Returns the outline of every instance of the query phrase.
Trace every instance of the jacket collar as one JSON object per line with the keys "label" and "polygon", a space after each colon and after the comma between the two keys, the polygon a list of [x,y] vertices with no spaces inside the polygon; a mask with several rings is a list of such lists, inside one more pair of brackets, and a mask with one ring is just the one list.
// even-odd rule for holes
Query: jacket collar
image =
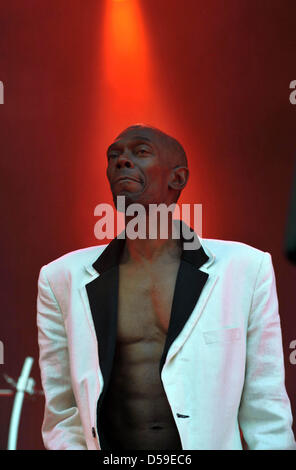
{"label": "jacket collar", "polygon": [[[193,265],[198,269],[206,263],[208,267],[213,262],[215,257],[208,249],[204,249],[200,239],[194,230],[181,220],[174,220],[175,225],[179,227],[183,250],[182,248],[181,260],[185,261]],[[92,266],[100,275],[113,267],[119,264],[121,254],[122,254],[125,245],[126,235],[126,230],[124,230],[115,238],[111,241],[92,265]],[[196,241],[195,244],[198,248],[194,249],[185,249],[184,244],[191,242],[194,236]],[[185,230],[192,232],[192,238],[189,240],[184,237]]]}

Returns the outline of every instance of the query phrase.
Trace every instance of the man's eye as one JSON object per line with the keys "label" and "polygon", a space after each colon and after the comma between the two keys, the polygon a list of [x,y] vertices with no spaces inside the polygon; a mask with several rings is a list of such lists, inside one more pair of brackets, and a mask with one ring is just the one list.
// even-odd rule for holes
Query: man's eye
{"label": "man's eye", "polygon": [[136,151],[137,155],[138,153],[142,154],[149,153],[149,150],[145,148],[138,148]]}
{"label": "man's eye", "polygon": [[116,157],[118,155],[115,153],[109,153],[107,156],[108,159]]}

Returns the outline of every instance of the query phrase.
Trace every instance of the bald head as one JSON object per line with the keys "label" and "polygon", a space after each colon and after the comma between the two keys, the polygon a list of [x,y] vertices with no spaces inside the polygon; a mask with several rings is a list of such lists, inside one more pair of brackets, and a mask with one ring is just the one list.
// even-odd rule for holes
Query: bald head
{"label": "bald head", "polygon": [[[182,190],[186,186],[189,173],[185,151],[182,146],[176,139],[157,128],[141,124],[136,124],[126,128],[119,134],[108,148],[107,153],[108,161],[107,176],[110,182],[113,193],[113,198],[120,194],[125,194],[129,201],[138,202],[145,205],[157,203],[165,203],[169,204],[178,200]],[[111,183],[124,172],[138,180],[133,183],[128,182],[117,184]]]}
{"label": "bald head", "polygon": [[117,139],[122,136],[129,132],[134,131],[140,131],[144,130],[149,132],[156,137],[158,141],[165,153],[165,158],[167,163],[170,168],[174,168],[179,166],[188,167],[188,163],[186,154],[184,149],[182,145],[173,137],[167,134],[159,129],[155,127],[142,124],[136,124],[128,127],[121,132],[117,137]]}

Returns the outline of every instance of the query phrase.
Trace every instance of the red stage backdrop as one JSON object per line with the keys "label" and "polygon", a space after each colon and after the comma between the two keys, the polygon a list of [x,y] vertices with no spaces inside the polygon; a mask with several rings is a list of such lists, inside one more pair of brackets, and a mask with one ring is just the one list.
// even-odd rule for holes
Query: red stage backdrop
{"label": "red stage backdrop", "polygon": [[[4,104],[0,104],[2,219],[1,229],[2,265],[1,283],[2,303],[0,338],[4,347],[4,364],[0,364],[0,388],[8,388],[3,373],[17,379],[26,356],[34,356],[32,375],[40,389],[36,319],[37,279],[41,266],[69,251],[101,243],[94,237],[94,207],[101,202],[112,203],[106,175],[106,146],[122,129],[136,122],[143,122],[158,127],[179,139],[187,151],[190,170],[189,182],[179,203],[201,203],[203,208],[203,237],[242,241],[272,254],[277,281],[283,336],[287,388],[296,418],[296,367],[290,360],[290,344],[296,337],[296,266],[285,260],[283,243],[294,170],[296,106],[289,99],[291,81],[296,79],[295,58],[296,39],[295,24],[296,5],[292,0],[225,0],[198,1],[194,0],[87,0],[2,0],[0,17],[0,78],[4,88]],[[43,449],[40,429],[43,416],[43,397],[25,400],[19,434],[18,449]],[[5,449],[12,403],[11,396],[0,399],[0,447]]]}

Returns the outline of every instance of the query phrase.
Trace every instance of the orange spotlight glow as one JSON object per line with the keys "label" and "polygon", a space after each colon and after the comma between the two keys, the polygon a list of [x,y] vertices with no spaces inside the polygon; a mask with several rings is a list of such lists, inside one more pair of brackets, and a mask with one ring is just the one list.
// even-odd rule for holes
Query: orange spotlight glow
{"label": "orange spotlight glow", "polygon": [[103,21],[98,29],[98,39],[99,49],[97,67],[94,77],[94,87],[96,91],[93,95],[92,117],[88,116],[93,130],[89,133],[87,143],[87,152],[94,156],[89,162],[90,172],[94,178],[93,183],[87,187],[86,191],[92,191],[97,204],[99,200],[112,203],[112,198],[106,176],[106,148],[120,131],[132,124],[143,123],[156,126],[169,133],[174,133],[174,128],[171,124],[174,118],[174,114],[170,106],[165,105],[164,91],[157,81],[157,72],[145,21],[139,0],[105,0]]}
{"label": "orange spotlight glow", "polygon": [[147,96],[149,83],[149,65],[146,36],[142,22],[140,9],[137,0],[127,0],[125,1],[112,1],[107,3],[104,26],[103,52],[104,56],[104,72],[105,78],[110,88],[110,95],[108,100],[110,106],[110,99],[119,106],[131,105],[147,100]]}

